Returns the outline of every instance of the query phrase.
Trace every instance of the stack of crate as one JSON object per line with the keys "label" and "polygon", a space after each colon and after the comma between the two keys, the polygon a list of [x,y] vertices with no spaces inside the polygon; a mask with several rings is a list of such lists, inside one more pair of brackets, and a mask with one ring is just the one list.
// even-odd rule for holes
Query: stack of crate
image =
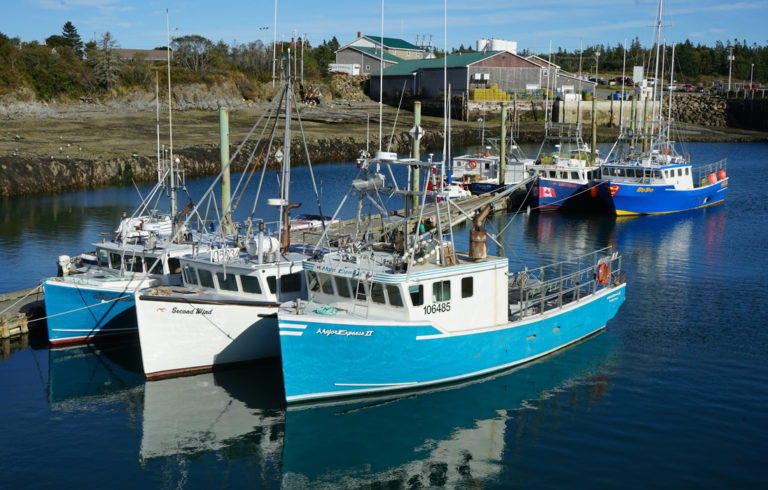
{"label": "stack of crate", "polygon": [[488,86],[488,88],[480,89],[470,89],[470,99],[476,101],[508,101],[512,99],[508,93],[498,88],[497,84],[493,83]]}

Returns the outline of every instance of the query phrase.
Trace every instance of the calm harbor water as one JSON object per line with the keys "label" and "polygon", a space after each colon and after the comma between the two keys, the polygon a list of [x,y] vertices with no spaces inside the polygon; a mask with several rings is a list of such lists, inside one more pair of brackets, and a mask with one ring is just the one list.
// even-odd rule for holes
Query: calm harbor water
{"label": "calm harbor water", "polygon": [[[515,370],[459,385],[383,399],[358,400],[287,410],[282,402],[280,364],[273,362],[197,376],[144,383],[137,341],[52,350],[34,340],[5,345],[0,358],[0,420],[4,421],[0,446],[0,488],[107,487],[113,488],[362,487],[372,488],[465,487],[673,488],[706,487],[765,488],[768,483],[768,362],[768,331],[763,327],[768,316],[768,191],[768,144],[689,144],[692,159],[710,162],[727,156],[730,185],[725,205],[675,215],[622,219],[604,216],[496,215],[487,224],[488,231],[500,231],[512,268],[531,267],[611,244],[623,253],[628,286],[626,303],[603,332],[564,351]],[[32,286],[55,271],[56,255],[84,251],[100,233],[114,230],[120,212],[136,202],[136,191],[122,188],[2,202],[0,206],[0,292]],[[343,195],[354,164],[317,166],[326,215]],[[307,195],[293,194],[305,202],[299,212],[315,212]],[[207,179],[188,183],[192,196],[206,185]],[[457,244],[467,244],[466,227],[457,233]],[[295,179],[307,179],[305,170],[295,169]]]}

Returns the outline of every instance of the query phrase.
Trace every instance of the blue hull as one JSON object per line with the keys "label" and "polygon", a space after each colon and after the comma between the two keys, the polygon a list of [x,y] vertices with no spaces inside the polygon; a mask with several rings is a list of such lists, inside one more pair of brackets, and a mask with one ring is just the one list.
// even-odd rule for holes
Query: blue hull
{"label": "blue hull", "polygon": [[538,198],[538,208],[543,211],[555,211],[559,210],[568,211],[584,211],[593,209],[602,205],[598,194],[591,189],[597,184],[590,183],[582,184],[567,182],[540,177],[537,182],[538,187],[535,191]]}
{"label": "blue hull", "polygon": [[564,347],[605,327],[623,302],[625,285],[620,285],[584,302],[574,304],[544,318],[458,335],[446,335],[430,324],[390,324],[360,320],[353,324],[340,322],[333,317],[323,317],[278,313],[286,402],[294,402],[415,388],[456,381],[497,371],[530,361]]}
{"label": "blue hull", "polygon": [[44,292],[48,335],[49,341],[53,344],[84,342],[91,340],[98,336],[99,338],[123,334],[137,333],[137,324],[133,291],[117,291],[82,285],[63,285],[54,280],[49,279],[44,282]]}
{"label": "blue hull", "polygon": [[728,182],[727,178],[714,184],[687,190],[676,190],[670,185],[644,185],[610,181],[604,182],[600,187],[600,194],[613,212],[617,215],[656,214],[670,213],[696,209],[724,202]]}

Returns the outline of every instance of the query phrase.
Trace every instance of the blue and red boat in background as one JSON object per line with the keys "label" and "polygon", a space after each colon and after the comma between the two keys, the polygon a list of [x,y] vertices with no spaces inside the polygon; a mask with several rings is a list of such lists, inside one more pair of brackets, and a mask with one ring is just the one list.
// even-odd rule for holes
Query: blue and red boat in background
{"label": "blue and red boat in background", "polygon": [[664,132],[652,141],[648,151],[644,153],[634,154],[634,144],[631,131],[622,134],[617,142],[615,157],[601,165],[602,182],[599,187],[602,198],[608,205],[610,210],[619,216],[670,213],[696,209],[724,202],[728,184],[725,159],[706,165],[693,167],[688,155],[684,156],[677,152],[674,142],[663,136]]}

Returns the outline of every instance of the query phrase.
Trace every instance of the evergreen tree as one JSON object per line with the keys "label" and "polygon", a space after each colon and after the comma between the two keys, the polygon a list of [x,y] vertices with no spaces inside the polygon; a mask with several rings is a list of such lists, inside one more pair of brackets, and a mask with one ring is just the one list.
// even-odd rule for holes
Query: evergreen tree
{"label": "evergreen tree", "polygon": [[64,25],[62,31],[62,35],[61,37],[65,40],[65,44],[70,46],[81,60],[83,57],[83,43],[75,27],[71,21],[67,21]]}
{"label": "evergreen tree", "polygon": [[119,77],[121,59],[115,50],[118,46],[116,41],[109,32],[106,32],[99,41],[94,49],[89,51],[89,63],[92,67],[94,75],[97,81],[108,90],[110,90]]}

